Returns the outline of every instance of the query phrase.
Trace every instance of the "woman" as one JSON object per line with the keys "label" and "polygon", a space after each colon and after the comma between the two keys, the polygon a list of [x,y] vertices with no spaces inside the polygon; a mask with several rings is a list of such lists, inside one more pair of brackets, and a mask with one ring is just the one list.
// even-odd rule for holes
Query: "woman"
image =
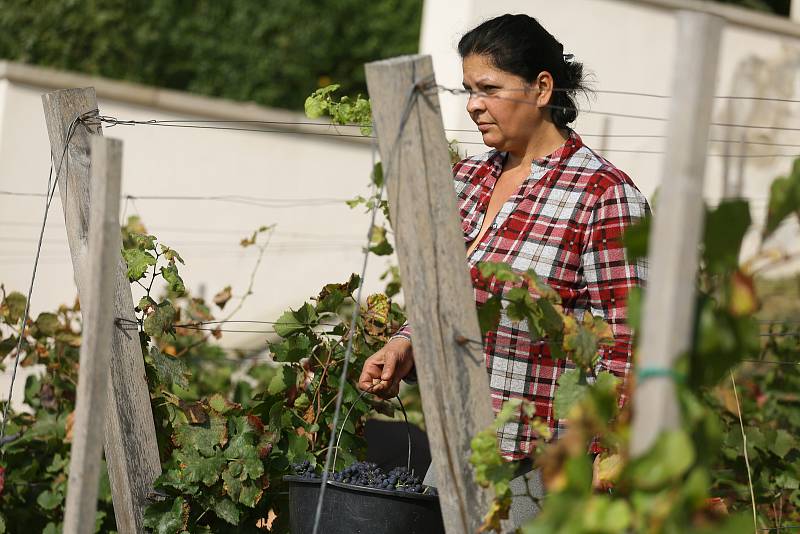
{"label": "woman", "polygon": [[[503,261],[519,272],[533,269],[542,280],[560,293],[565,311],[579,317],[588,312],[601,316],[612,326],[615,344],[602,350],[599,367],[625,379],[631,365],[631,335],[626,323],[626,298],[630,288],[644,284],[645,266],[627,263],[620,238],[624,229],[650,211],[646,200],[627,175],[588,148],[568,125],[578,117],[573,95],[585,89],[581,65],[563,54],[563,46],[532,17],[508,14],[484,22],[463,36],[458,46],[463,68],[463,86],[470,94],[466,109],[492,151],[460,161],[453,170],[469,265],[474,282],[479,279],[476,264],[488,261]],[[503,311],[498,329],[487,336],[485,350],[493,406],[496,411],[509,398],[525,398],[534,403],[537,416],[548,422],[556,436],[563,422],[553,418],[553,399],[557,379],[571,363],[551,358],[546,344],[529,336],[526,322],[511,322]],[[411,328],[406,324],[381,350],[366,360],[358,385],[388,399],[397,394],[400,381],[414,370]],[[503,456],[515,460],[528,458],[536,437],[527,424],[509,423],[497,433]],[[515,501],[511,516],[516,524],[533,513],[533,506]],[[476,302],[481,305],[491,295],[483,288],[475,288]],[[510,287],[497,282],[493,290],[507,291]],[[522,478],[514,483],[524,489]]]}

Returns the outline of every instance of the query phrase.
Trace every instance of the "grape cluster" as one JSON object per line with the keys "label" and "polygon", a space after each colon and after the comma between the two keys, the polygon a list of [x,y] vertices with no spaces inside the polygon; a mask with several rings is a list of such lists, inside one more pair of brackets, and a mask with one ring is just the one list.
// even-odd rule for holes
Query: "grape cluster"
{"label": "grape cluster", "polygon": [[387,474],[374,463],[364,462],[357,462],[342,470],[333,474],[333,480],[337,482],[379,489],[401,492],[414,493],[436,494],[435,488],[428,487],[421,484],[420,478],[404,467],[395,467]]}
{"label": "grape cluster", "polygon": [[300,463],[290,464],[292,469],[296,475],[304,479],[319,479],[320,477],[316,474],[314,466],[312,466],[310,460],[306,460]]}

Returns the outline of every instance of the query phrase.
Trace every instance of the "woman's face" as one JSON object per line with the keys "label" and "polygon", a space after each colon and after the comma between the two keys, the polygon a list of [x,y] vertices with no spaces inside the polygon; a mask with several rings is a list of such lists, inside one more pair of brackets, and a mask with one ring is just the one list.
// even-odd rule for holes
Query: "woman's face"
{"label": "woman's face", "polygon": [[483,55],[473,54],[463,58],[463,86],[470,94],[466,109],[482,134],[484,144],[505,151],[517,152],[524,151],[543,122],[545,108],[541,107],[548,103],[550,96],[549,89],[544,95],[541,90],[541,78],[546,77],[552,80],[549,73],[543,72],[534,82],[530,83],[518,76],[499,69],[493,65],[489,57]]}

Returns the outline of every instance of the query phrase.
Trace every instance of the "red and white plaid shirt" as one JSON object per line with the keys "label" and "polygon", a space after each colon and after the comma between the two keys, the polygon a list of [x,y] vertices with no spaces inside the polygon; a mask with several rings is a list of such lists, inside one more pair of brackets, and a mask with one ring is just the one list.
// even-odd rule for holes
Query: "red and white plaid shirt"
{"label": "red and white plaid shirt", "polygon": [[[621,237],[624,229],[649,212],[647,200],[627,175],[584,145],[580,137],[572,131],[566,143],[551,154],[533,162],[529,177],[501,208],[496,218],[468,259],[478,304],[483,304],[494,293],[506,293],[512,286],[508,283],[493,281],[487,288],[476,266],[480,262],[506,262],[518,273],[533,269],[541,280],[559,292],[565,311],[579,318],[587,311],[604,318],[611,325],[615,344],[602,349],[598,367],[625,379],[631,364],[631,332],[627,324],[626,296],[632,287],[644,285],[647,265],[627,263]],[[484,347],[493,407],[497,412],[505,400],[524,397],[535,405],[536,416],[547,422],[556,437],[564,428],[564,421],[554,419],[553,401],[559,375],[575,365],[568,361],[551,359],[546,342],[530,338],[526,321],[512,322],[503,310],[497,330],[489,333]],[[454,179],[465,242],[472,242],[479,234],[494,186],[502,172],[507,153],[494,150],[463,160],[453,167]],[[528,424],[513,421],[499,430],[498,439],[502,453],[509,459],[520,459],[529,455],[535,435]],[[411,338],[411,328],[406,324],[396,335]]]}

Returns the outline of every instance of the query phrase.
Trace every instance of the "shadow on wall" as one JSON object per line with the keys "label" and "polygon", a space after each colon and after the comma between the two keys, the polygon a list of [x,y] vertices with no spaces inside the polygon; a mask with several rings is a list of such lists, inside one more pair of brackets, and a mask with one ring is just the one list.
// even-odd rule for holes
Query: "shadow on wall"
{"label": "shadow on wall", "polygon": [[752,55],[739,62],[735,69],[726,94],[737,96],[757,97],[751,100],[737,99],[728,99],[718,113],[715,122],[738,124],[767,125],[773,127],[762,129],[726,128],[719,130],[732,142],[724,143],[723,152],[732,155],[759,156],[748,160],[741,158],[732,165],[739,168],[726,167],[723,178],[723,196],[741,196],[744,192],[744,164],[767,169],[784,160],[776,158],[764,157],[781,151],[772,145],[786,141],[781,139],[783,132],[777,128],[796,127],[800,118],[800,108],[796,102],[784,102],[771,99],[797,100],[800,96],[800,46],[785,44],[777,56],[768,58]]}

